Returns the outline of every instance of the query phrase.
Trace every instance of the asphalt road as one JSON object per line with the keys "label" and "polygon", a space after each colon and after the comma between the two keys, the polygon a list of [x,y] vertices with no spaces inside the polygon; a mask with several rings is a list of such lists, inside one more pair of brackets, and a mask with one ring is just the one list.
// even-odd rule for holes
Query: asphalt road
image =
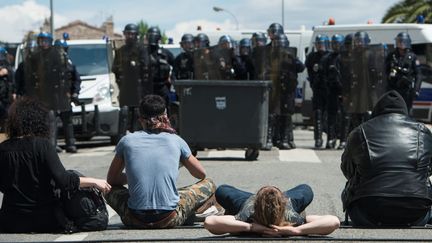
{"label": "asphalt road", "polygon": [[[306,214],[333,214],[343,220],[344,216],[340,199],[340,194],[345,184],[345,180],[339,168],[342,151],[336,150],[313,150],[313,131],[296,129],[295,134],[295,140],[298,148],[294,150],[282,151],[275,149],[268,151],[261,151],[257,161],[245,161],[244,156],[245,150],[215,150],[199,151],[197,156],[206,168],[208,175],[218,184],[229,184],[254,192],[264,185],[275,185],[282,189],[287,189],[301,183],[307,183],[313,188],[315,196],[314,201],[306,210]],[[54,234],[0,234],[0,242],[74,241],[149,241],[153,242],[180,241],[247,241],[251,240],[268,241],[292,240],[305,242],[310,241],[358,242],[363,241],[386,241],[390,242],[401,241],[412,242],[419,241],[432,242],[432,228],[390,229],[366,229],[340,228],[330,235],[325,237],[292,237],[288,239],[273,239],[224,236],[215,236],[209,233],[199,224],[193,227],[185,227],[167,230],[139,230],[125,229],[117,215],[111,210],[109,229],[101,232],[85,232],[68,235]],[[109,146],[105,140],[97,140],[82,146],[77,154],[71,154],[61,153],[60,156],[67,169],[76,169],[87,175],[105,179],[108,167],[114,155],[114,146]],[[195,182],[183,167],[178,182],[178,187]]]}

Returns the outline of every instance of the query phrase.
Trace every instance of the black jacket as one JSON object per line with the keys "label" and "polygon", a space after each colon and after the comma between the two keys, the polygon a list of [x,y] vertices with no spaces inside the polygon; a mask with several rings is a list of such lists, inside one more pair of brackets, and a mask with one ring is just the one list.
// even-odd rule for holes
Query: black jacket
{"label": "black jacket", "polygon": [[357,199],[374,196],[382,197],[411,198],[417,198],[429,200],[432,204],[431,186],[429,179],[431,166],[432,148],[432,134],[423,124],[415,121],[408,116],[407,108],[402,97],[393,89],[382,96],[374,108],[371,119],[354,129],[349,135],[347,146],[342,156],[341,170],[348,180],[342,198],[344,209]]}

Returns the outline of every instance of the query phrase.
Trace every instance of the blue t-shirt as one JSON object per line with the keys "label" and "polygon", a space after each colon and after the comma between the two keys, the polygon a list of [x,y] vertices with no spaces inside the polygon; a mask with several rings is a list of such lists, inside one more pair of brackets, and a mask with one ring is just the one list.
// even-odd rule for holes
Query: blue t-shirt
{"label": "blue t-shirt", "polygon": [[177,135],[163,132],[158,134],[148,133],[144,131],[136,131],[125,136],[120,140],[116,148],[116,155],[124,160],[130,196],[128,202],[129,208],[137,210],[174,210],[177,206],[179,200],[179,196],[176,187],[176,183],[179,173],[179,166],[180,160],[188,159],[192,152],[185,141]]}

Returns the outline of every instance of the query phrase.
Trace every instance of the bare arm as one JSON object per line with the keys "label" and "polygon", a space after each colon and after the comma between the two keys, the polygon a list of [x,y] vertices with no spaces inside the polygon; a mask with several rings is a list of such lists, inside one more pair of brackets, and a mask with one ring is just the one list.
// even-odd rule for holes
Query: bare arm
{"label": "bare arm", "polygon": [[80,187],[94,187],[98,188],[101,192],[106,193],[110,191],[111,190],[111,186],[106,180],[93,178],[91,177],[79,177],[80,179]]}
{"label": "bare arm", "polygon": [[222,216],[210,216],[206,218],[204,222],[204,226],[207,230],[213,234],[219,235],[227,233],[237,233],[246,232],[257,233],[267,235],[277,235],[277,230],[254,223],[249,223],[237,220],[236,220],[234,216],[230,215],[224,215]]}
{"label": "bare arm", "polygon": [[185,167],[190,173],[193,176],[198,179],[205,179],[206,177],[206,173],[204,168],[202,165],[195,156],[191,155],[186,159],[182,161],[182,162]]}
{"label": "bare arm", "polygon": [[123,185],[127,184],[127,179],[126,175],[123,171],[125,164],[123,159],[116,155],[113,159],[107,174],[107,181],[112,185]]}
{"label": "bare arm", "polygon": [[292,236],[297,235],[304,235],[313,234],[326,235],[331,233],[336,230],[340,226],[340,222],[338,218],[332,215],[326,215],[322,216],[316,215],[306,216],[306,223],[302,225],[296,227],[292,226],[272,226],[273,228],[278,230],[281,235],[288,235]]}

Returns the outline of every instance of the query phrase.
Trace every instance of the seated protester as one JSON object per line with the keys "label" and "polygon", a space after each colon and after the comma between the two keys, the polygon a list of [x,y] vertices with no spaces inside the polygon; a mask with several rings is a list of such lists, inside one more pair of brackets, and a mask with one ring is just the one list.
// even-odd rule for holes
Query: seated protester
{"label": "seated protester", "polygon": [[307,185],[303,184],[282,193],[277,187],[271,186],[264,186],[254,196],[252,193],[243,191],[228,185],[223,185],[218,188],[215,193],[217,202],[226,209],[226,214],[232,214],[234,215],[210,216],[205,219],[204,226],[209,231],[214,234],[237,233],[251,233],[260,234],[266,236],[285,236],[315,234],[327,235],[331,233],[339,227],[340,223],[337,217],[329,215],[322,216],[314,215],[303,217],[301,214],[311,202],[313,198],[313,194],[312,189]]}
{"label": "seated protester", "polygon": [[392,90],[384,94],[377,102],[372,113],[371,119],[361,124],[350,133],[347,146],[342,156],[341,169],[348,181],[342,194],[342,200],[344,207],[354,226],[376,227],[381,226],[423,226],[431,222],[431,209],[432,199],[430,177],[432,151],[432,134],[425,125],[409,117],[407,107],[403,99],[396,91]]}
{"label": "seated protester", "polygon": [[104,192],[108,192],[111,186],[104,180],[86,177],[81,177],[70,171],[66,171],[61,162],[53,145],[49,142],[48,115],[48,110],[38,101],[26,98],[22,98],[12,104],[9,111],[9,117],[6,124],[6,132],[8,139],[0,144],[0,191],[4,194],[0,214],[0,232],[20,233],[41,232],[60,232],[64,230],[59,214],[62,210],[59,197],[55,194],[55,189],[59,188],[71,194],[81,187],[95,187]]}
{"label": "seated protester", "polygon": [[[116,148],[116,153],[108,172],[107,181],[114,186],[112,190],[106,197],[107,202],[119,215],[126,226],[138,228],[170,228],[184,224],[188,218],[194,216],[195,210],[202,205],[214,194],[216,187],[212,180],[207,178],[203,166],[192,154],[190,149],[184,140],[177,135],[171,126],[166,112],[164,99],[157,95],[146,95],[140,103],[140,116],[139,120],[144,130],[129,133],[120,140]],[[176,189],[176,182],[179,175],[179,168],[182,164],[189,171],[191,175],[201,180],[195,184],[180,189]],[[128,184],[128,190],[122,185]]]}

